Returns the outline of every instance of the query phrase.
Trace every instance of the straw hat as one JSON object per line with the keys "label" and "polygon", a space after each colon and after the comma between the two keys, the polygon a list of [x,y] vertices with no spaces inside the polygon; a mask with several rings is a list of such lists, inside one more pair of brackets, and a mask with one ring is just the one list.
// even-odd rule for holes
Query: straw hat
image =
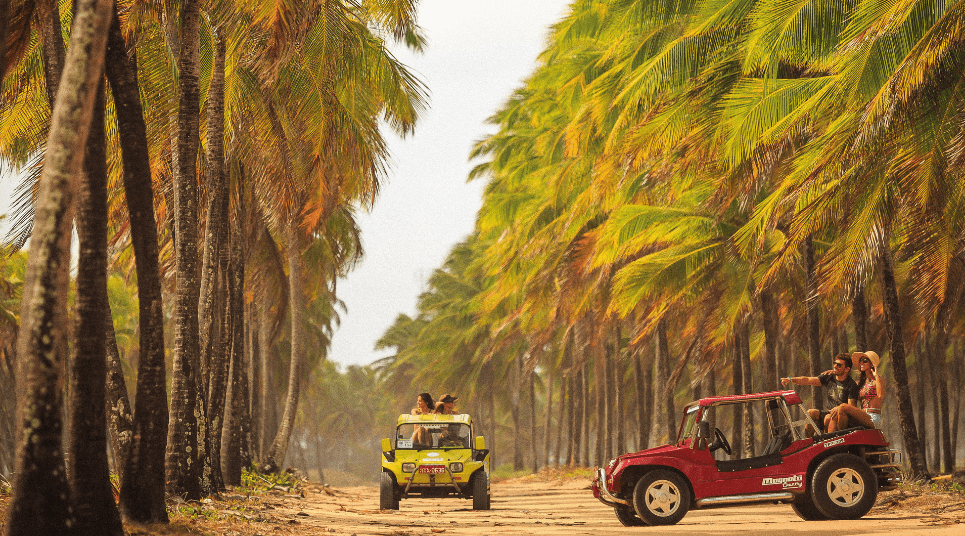
{"label": "straw hat", "polygon": [[872,351],[867,351],[865,352],[854,352],[852,355],[852,360],[857,364],[858,360],[862,357],[867,357],[875,368],[876,370],[878,367],[880,362],[880,358],[876,352]]}

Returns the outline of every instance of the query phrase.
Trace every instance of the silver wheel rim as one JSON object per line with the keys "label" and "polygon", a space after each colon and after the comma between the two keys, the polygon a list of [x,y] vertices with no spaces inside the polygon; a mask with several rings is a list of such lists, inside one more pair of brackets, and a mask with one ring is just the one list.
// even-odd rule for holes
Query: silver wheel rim
{"label": "silver wheel rim", "polygon": [[846,508],[854,506],[860,502],[865,492],[865,484],[860,474],[852,468],[840,468],[832,473],[827,483],[827,493],[832,502],[836,505],[840,507]]}
{"label": "silver wheel rim", "polygon": [[653,514],[660,517],[666,517],[675,513],[679,508],[681,497],[680,491],[674,483],[667,480],[657,480],[649,485],[646,490],[645,497],[645,502],[648,510]]}

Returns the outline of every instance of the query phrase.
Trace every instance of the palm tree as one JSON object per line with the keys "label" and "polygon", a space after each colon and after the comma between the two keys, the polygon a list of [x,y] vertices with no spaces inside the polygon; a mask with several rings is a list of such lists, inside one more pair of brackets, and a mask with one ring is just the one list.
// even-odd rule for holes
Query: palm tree
{"label": "palm tree", "polygon": [[278,472],[288,447],[296,415],[302,379],[305,342],[304,337],[304,316],[307,305],[301,271],[301,259],[304,241],[296,230],[290,229],[286,238],[286,244],[289,272],[290,303],[289,308],[292,328],[291,339],[291,363],[288,381],[288,389],[285,400],[284,413],[276,436],[263,462],[262,470],[266,472]]}
{"label": "palm tree", "polygon": [[101,83],[106,37],[111,15],[111,1],[78,1],[71,36],[72,46],[65,62],[63,91],[58,93],[53,113],[43,174],[41,182],[21,312],[22,323],[18,343],[18,383],[23,389],[18,397],[18,422],[28,424],[19,434],[16,475],[13,484],[14,493],[8,512],[5,534],[46,534],[68,532],[73,522],[61,446],[62,371],[67,351],[66,299],[68,282],[70,226],[75,187],[72,179],[80,174],[96,92]]}
{"label": "palm tree", "polygon": [[228,214],[230,191],[227,184],[228,178],[225,168],[224,145],[225,122],[224,109],[224,87],[226,46],[216,27],[213,34],[214,52],[212,75],[208,90],[208,115],[206,169],[208,184],[208,200],[201,272],[199,315],[200,329],[201,377],[206,395],[205,408],[209,432],[206,436],[209,444],[206,450],[211,458],[209,465],[210,475],[204,475],[213,490],[224,488],[220,460],[222,428],[229,368],[229,342],[226,336],[230,330],[230,315],[222,314],[221,304],[228,304],[227,288],[228,284],[225,274],[228,270],[229,233]]}
{"label": "palm tree", "polygon": [[84,168],[77,196],[77,225],[79,241],[76,318],[76,352],[69,365],[70,390],[68,406],[71,412],[67,437],[67,470],[76,523],[74,530],[79,534],[104,534],[123,535],[120,516],[114,500],[109,472],[107,453],[105,390],[107,339],[104,327],[109,318],[110,310],[107,299],[107,165],[104,126],[105,90],[102,81],[97,90],[84,160]]}
{"label": "palm tree", "polygon": [[230,365],[228,377],[228,392],[225,404],[225,413],[220,456],[222,474],[226,485],[240,485],[242,468],[250,466],[252,441],[248,371],[249,366],[245,359],[247,355],[244,328],[244,301],[243,297],[245,278],[241,233],[236,231],[231,250],[229,290],[229,301],[231,330],[230,351]]}
{"label": "palm tree", "polygon": [[[115,103],[118,130],[126,134],[120,138],[122,152],[124,189],[131,227],[131,238],[136,264],[139,317],[139,358],[135,403],[129,448],[115,449],[121,467],[120,506],[124,518],[141,522],[166,522],[164,458],[168,422],[161,285],[158,237],[155,215],[149,144],[135,68],[128,56],[120,25],[119,14],[115,11],[111,24],[106,53],[107,57],[105,69]],[[117,411],[130,407],[126,400],[126,388],[116,387],[109,406]],[[115,445],[120,446],[123,435],[115,433]],[[111,423],[121,419],[121,415],[111,415]]]}
{"label": "palm tree", "polygon": [[[277,87],[263,88],[264,106],[261,112],[266,118],[280,155],[281,173],[287,183],[270,216],[284,238],[289,274],[292,355],[284,415],[274,442],[261,464],[268,470],[277,470],[286,452],[296,415],[304,358],[303,321],[306,297],[302,294],[301,255],[313,233],[339,232],[332,224],[343,220],[344,213],[337,209],[343,204],[355,201],[366,203],[374,197],[383,168],[384,149],[378,129],[377,114],[385,113],[394,127],[403,134],[412,128],[424,97],[420,84],[385,51],[384,47],[361,22],[391,21],[395,31],[414,27],[410,6],[386,19],[369,19],[365,10],[334,4],[326,7],[336,10],[329,14],[344,24],[345,33],[333,34],[315,31],[314,25],[326,24],[324,20],[315,20],[305,28],[305,41],[300,54],[293,55],[290,62],[282,64]],[[343,242],[331,242],[331,282],[353,256],[343,257],[339,244]],[[332,92],[337,88],[367,97],[354,103],[334,99]],[[290,110],[279,95],[299,95],[300,111]],[[318,70],[330,64],[343,65],[347,71]],[[305,113],[313,108],[317,113]]]}
{"label": "palm tree", "polygon": [[0,381],[2,408],[0,415],[0,472],[5,475],[9,475],[13,472],[15,460],[14,454],[16,437],[15,426],[16,391],[15,372],[17,337],[20,322],[18,311],[21,303],[22,289],[27,260],[25,252],[3,247],[0,252],[4,260],[0,265],[0,338],[6,342],[0,347]]}
{"label": "palm tree", "polygon": [[189,500],[199,500],[206,491],[202,479],[210,462],[207,451],[207,424],[204,412],[206,395],[203,389],[198,324],[200,283],[198,279],[198,187],[196,163],[198,147],[200,88],[199,52],[200,44],[200,12],[198,0],[184,0],[179,8],[181,25],[178,62],[178,104],[177,137],[174,153],[174,235],[177,284],[174,318],[174,363],[166,458],[167,492],[182,495]]}

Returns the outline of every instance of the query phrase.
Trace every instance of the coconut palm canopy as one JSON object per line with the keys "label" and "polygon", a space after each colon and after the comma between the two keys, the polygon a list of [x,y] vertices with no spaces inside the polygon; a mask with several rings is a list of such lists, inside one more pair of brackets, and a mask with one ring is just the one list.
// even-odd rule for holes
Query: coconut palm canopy
{"label": "coconut palm canopy", "polygon": [[[421,51],[425,43],[412,1],[198,2],[60,2],[41,0],[3,2],[0,101],[0,153],[4,164],[20,170],[21,183],[9,238],[15,249],[30,240],[30,263],[21,279],[4,280],[5,303],[22,292],[55,300],[25,301],[18,317],[5,305],[4,333],[30,329],[15,348],[4,343],[5,384],[18,363],[19,418],[5,413],[4,472],[18,474],[7,526],[16,533],[55,532],[108,520],[105,532],[121,533],[120,517],[110,496],[106,437],[75,434],[109,420],[115,471],[120,474],[120,510],[126,520],[166,522],[164,492],[199,498],[239,481],[241,469],[258,460],[268,472],[283,468],[302,392],[313,367],[323,359],[341,307],[334,284],[363,254],[354,214],[372,204],[387,173],[386,128],[404,136],[411,132],[427,103],[427,87],[388,51],[390,41]],[[77,340],[68,340],[69,237],[75,213],[82,257],[76,277]],[[68,426],[54,410],[34,416],[35,408],[59,408],[67,383],[94,387],[73,390],[71,396],[107,397],[110,414],[82,412],[105,405],[72,400]],[[71,449],[68,472],[58,446],[64,429]],[[108,269],[135,285],[107,284]],[[12,422],[31,423],[25,434],[13,429]]]}
{"label": "coconut palm canopy", "polygon": [[[818,375],[839,351],[876,350],[889,383],[884,432],[907,453],[907,470],[918,475],[954,466],[963,396],[947,385],[961,379],[963,243],[961,46],[963,2],[776,0],[577,0],[555,28],[535,70],[490,118],[496,132],[476,144],[470,180],[485,181],[485,194],[474,230],[430,277],[413,316],[401,315],[377,343],[392,354],[374,365],[340,371],[324,360],[343,308],[336,283],[363,254],[356,212],[372,205],[387,174],[386,128],[409,134],[426,108],[428,88],[389,52],[387,41],[423,48],[415,1],[177,2],[10,0],[1,4],[0,156],[22,172],[11,240],[15,250],[30,236],[30,255],[5,256],[0,274],[1,330],[17,340],[0,348],[5,386],[17,378],[17,416],[4,414],[2,470],[17,474],[7,526],[16,533],[53,533],[77,524],[121,535],[121,520],[164,522],[166,492],[196,500],[240,479],[242,466],[277,472],[290,463],[324,472],[373,469],[334,456],[376,450],[379,425],[408,408],[417,392],[454,393],[489,439],[497,465],[602,464],[616,453],[657,443],[674,434],[675,409],[693,397],[775,389],[783,375]],[[747,457],[760,448],[751,412],[721,418],[735,430],[733,450]],[[67,261],[74,214],[83,262],[73,274]],[[108,441],[120,481],[120,512],[110,494]],[[73,391],[66,424],[59,411],[66,384],[90,386]]]}
{"label": "coconut palm canopy", "polygon": [[[908,373],[908,364],[927,361],[958,371],[963,240],[960,156],[962,103],[958,95],[961,2],[714,1],[573,1],[570,14],[558,24],[535,72],[490,119],[499,131],[478,143],[473,155],[481,161],[470,178],[488,184],[474,233],[430,280],[416,319],[401,316],[382,341],[398,353],[380,363],[389,382],[422,378],[440,385],[453,383],[499,409],[493,426],[511,426],[507,414],[555,409],[557,413],[529,432],[547,438],[543,461],[600,464],[617,451],[647,445],[660,408],[668,410],[709,389],[719,394],[778,388],[778,376],[820,373],[830,352],[874,349],[889,356],[886,370],[895,380],[888,415],[893,439],[907,450],[913,473],[953,467],[960,398],[936,404],[936,436],[920,430],[927,401],[911,390],[947,389],[946,379]],[[639,429],[636,443],[607,430],[614,416]],[[512,381],[496,392],[484,379],[486,367]],[[556,445],[553,433],[561,429],[568,442]],[[527,399],[527,385],[535,384],[536,397]],[[922,441],[939,453],[927,458]],[[452,378],[452,368],[473,372]],[[634,396],[612,396],[623,387]]]}

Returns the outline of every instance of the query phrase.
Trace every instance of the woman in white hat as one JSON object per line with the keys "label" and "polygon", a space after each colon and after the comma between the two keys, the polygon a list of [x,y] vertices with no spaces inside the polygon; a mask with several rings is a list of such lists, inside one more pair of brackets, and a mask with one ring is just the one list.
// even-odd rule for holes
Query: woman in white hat
{"label": "woman in white hat", "polygon": [[[869,428],[881,428],[882,424],[881,410],[884,399],[885,389],[884,380],[876,372],[881,360],[878,354],[872,351],[852,353],[852,359],[857,365],[860,375],[858,380],[859,396],[859,408],[845,404],[840,405],[831,412],[831,423],[838,423],[838,415],[846,414],[848,419]],[[841,428],[831,424],[836,430]],[[833,432],[831,425],[828,430]]]}

